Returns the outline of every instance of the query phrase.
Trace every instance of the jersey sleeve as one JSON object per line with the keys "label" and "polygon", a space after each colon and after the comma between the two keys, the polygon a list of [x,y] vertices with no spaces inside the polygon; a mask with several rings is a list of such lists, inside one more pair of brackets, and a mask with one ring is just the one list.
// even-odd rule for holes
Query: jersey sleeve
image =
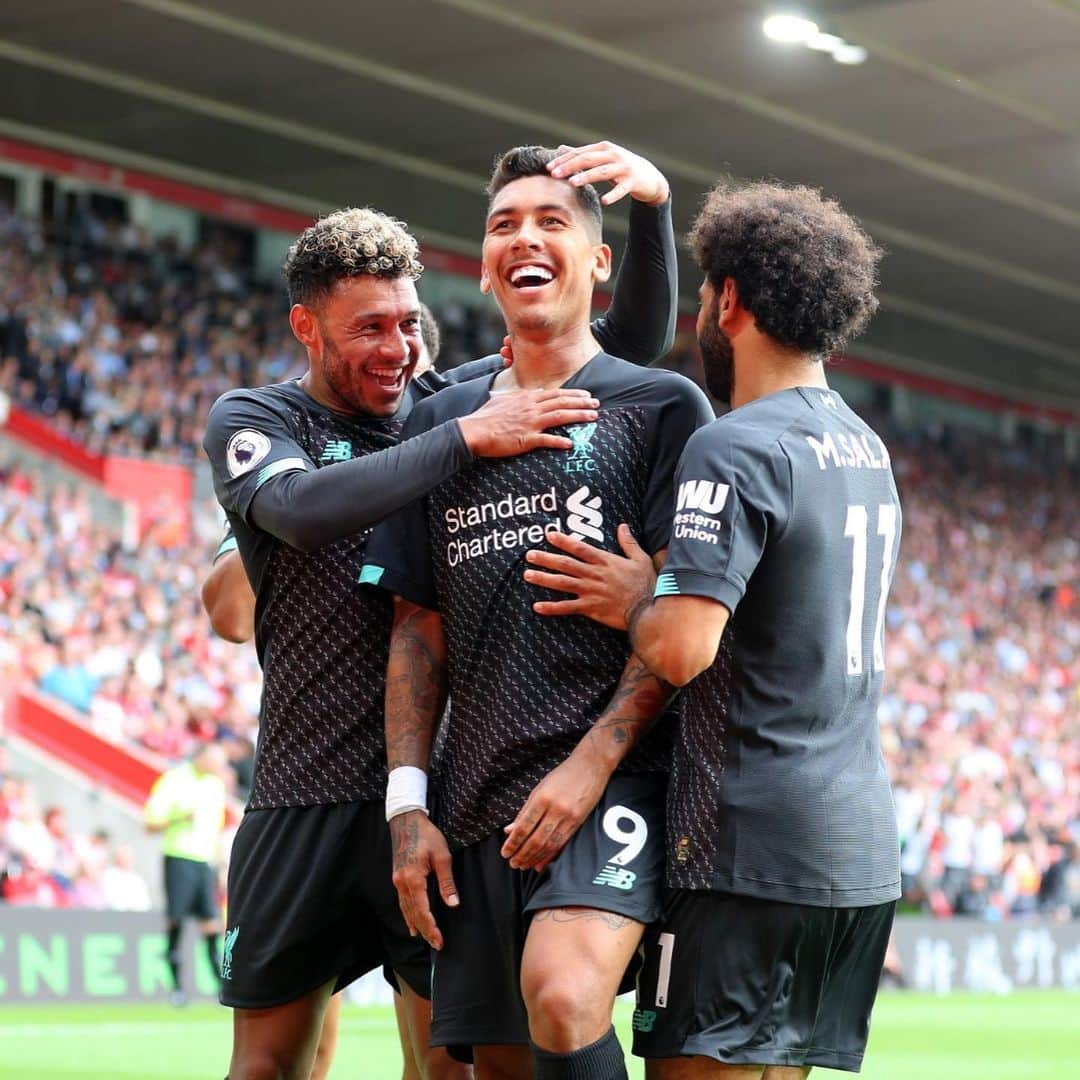
{"label": "jersey sleeve", "polygon": [[[420,606],[437,610],[437,598],[432,567],[430,536],[427,523],[427,498],[422,496],[390,515],[376,527],[368,544],[365,560],[359,579],[361,583],[379,587]],[[409,414],[402,433],[403,441],[429,430],[435,425],[430,409],[421,404]]]}
{"label": "jersey sleeve", "polygon": [[671,540],[666,560],[656,584],[655,596],[688,595],[712,598],[734,612],[763,554],[768,536],[782,534],[790,515],[791,483],[787,460],[775,444],[758,448],[753,445],[753,431],[718,420],[695,434],[687,444],[676,475],[676,501]]}
{"label": "jersey sleeve", "polygon": [[713,410],[705,394],[689,380],[672,373],[664,382],[666,402],[656,415],[656,426],[652,439],[652,457],[644,502],[644,535],[639,539],[646,551],[652,556],[667,546],[670,540],[675,493],[675,476],[679,461],[692,434],[715,419]]}
{"label": "jersey sleeve", "polygon": [[238,542],[232,527],[231,522],[227,521],[225,527],[223,536],[217,548],[213,557],[212,562],[214,564],[223,557],[231,552],[238,551]]}
{"label": "jersey sleeve", "polygon": [[606,313],[592,323],[592,332],[605,352],[639,365],[651,364],[670,350],[674,342],[677,313],[678,289],[677,252],[671,213],[671,199],[656,207],[631,200],[627,240],[614,285],[611,303]]}
{"label": "jersey sleeve", "polygon": [[211,462],[215,492],[223,508],[251,524],[248,514],[254,496],[268,480],[283,473],[314,470],[315,465],[295,440],[283,417],[253,392],[240,390],[227,393],[211,407],[204,439],[204,448]]}

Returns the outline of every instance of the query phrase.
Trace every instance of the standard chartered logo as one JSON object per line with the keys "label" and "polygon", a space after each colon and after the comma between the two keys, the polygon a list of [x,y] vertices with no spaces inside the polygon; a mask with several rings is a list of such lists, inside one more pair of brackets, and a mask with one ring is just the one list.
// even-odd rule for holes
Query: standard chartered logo
{"label": "standard chartered logo", "polygon": [[586,538],[602,543],[604,538],[603,531],[602,501],[599,495],[591,496],[590,488],[586,485],[578,489],[569,496],[566,501],[568,533],[578,539]]}
{"label": "standard chartered logo", "polygon": [[[577,538],[602,543],[604,539],[603,528],[602,498],[586,485],[579,488],[562,500],[555,487],[528,494],[507,493],[484,503],[446,508],[442,515],[447,535],[447,560],[450,567],[498,552],[536,546],[542,543],[546,534],[551,531],[565,532]],[[564,508],[565,522],[561,512]]]}

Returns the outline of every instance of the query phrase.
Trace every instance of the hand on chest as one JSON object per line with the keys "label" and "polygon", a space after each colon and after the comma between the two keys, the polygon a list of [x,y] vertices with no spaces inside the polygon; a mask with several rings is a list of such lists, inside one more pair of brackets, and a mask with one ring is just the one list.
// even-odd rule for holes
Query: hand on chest
{"label": "hand on chest", "polygon": [[625,412],[602,413],[598,421],[566,429],[574,447],[568,451],[537,451],[519,457],[479,462],[445,484],[429,498],[428,523],[435,552],[444,552],[450,567],[478,558],[493,557],[516,560],[529,548],[543,543],[546,532],[560,531],[605,548],[617,550],[615,535],[618,524],[626,522],[637,531],[644,515],[643,501],[647,485],[647,453],[638,424]]}

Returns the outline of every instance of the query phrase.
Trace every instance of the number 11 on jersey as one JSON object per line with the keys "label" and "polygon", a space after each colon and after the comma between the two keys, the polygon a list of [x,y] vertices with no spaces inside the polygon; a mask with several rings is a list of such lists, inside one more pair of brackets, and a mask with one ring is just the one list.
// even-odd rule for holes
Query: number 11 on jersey
{"label": "number 11 on jersey", "polygon": [[863,675],[863,625],[868,599],[872,608],[876,599],[876,613],[872,640],[873,644],[872,672],[876,674],[884,670],[884,621],[897,528],[898,507],[893,503],[878,505],[876,535],[883,537],[880,577],[876,583],[876,597],[867,595],[867,558],[869,539],[869,514],[866,505],[852,504],[847,507],[844,535],[853,542],[849,614],[846,633],[847,676]]}

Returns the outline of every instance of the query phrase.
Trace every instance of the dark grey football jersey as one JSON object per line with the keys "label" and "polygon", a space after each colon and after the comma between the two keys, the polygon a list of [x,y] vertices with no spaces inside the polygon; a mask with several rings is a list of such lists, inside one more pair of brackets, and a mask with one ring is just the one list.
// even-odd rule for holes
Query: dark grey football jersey
{"label": "dark grey football jersey", "polygon": [[[431,372],[412,383],[398,415],[387,419],[340,414],[318,404],[295,381],[225,394],[210,411],[205,445],[212,464],[216,494],[227,516],[256,598],[255,645],[265,678],[250,809],[382,799],[386,782],[383,707],[392,608],[388,597],[360,586],[358,579],[371,530],[367,529],[307,553],[296,549],[251,523],[249,509],[258,489],[283,472],[317,469],[394,447],[413,402],[451,383],[449,378]],[[467,379],[499,369],[503,361],[493,358],[458,368],[450,379]]]}
{"label": "dark grey football jersey", "polygon": [[229,393],[214,406],[208,426],[207,448],[212,460],[216,492],[230,522],[256,598],[254,643],[265,676],[250,809],[357,801],[380,798],[385,790],[385,756],[382,737],[382,701],[391,609],[385,599],[356,584],[370,531],[354,535],[305,554],[249,523],[248,509],[259,487],[281,471],[315,469],[387,448],[397,443],[403,419],[352,418],[321,407],[293,382]]}
{"label": "dark grey football jersey", "polygon": [[678,466],[676,510],[668,556],[657,584],[657,596],[692,595],[718,600],[732,612],[716,661],[684,690],[684,712],[674,753],[669,800],[669,885],[841,908],[876,904],[899,897],[898,836],[890,788],[879,742],[877,712],[883,681],[885,607],[900,541],[901,513],[888,453],[880,438],[833,391],[802,387],[770,395],[735,410],[693,435]]}
{"label": "dark grey football jersey", "polygon": [[[575,443],[572,451],[535,451],[513,459],[476,461],[426,497],[378,526],[370,546],[364,578],[413,602],[441,612],[446,637],[451,704],[436,774],[441,826],[454,846],[475,843],[511,821],[537,782],[565,758],[609,703],[630,654],[627,636],[581,617],[545,618],[531,610],[536,599],[561,597],[541,591],[523,581],[525,551],[543,545],[545,530],[554,527],[617,552],[616,527],[626,521],[649,552],[668,544],[675,465],[690,433],[713,417],[706,398],[694,384],[674,373],[641,369],[601,352],[566,384],[588,390],[602,402],[598,421],[566,430]],[[436,395],[413,410],[404,432],[410,436],[477,409],[488,397],[491,380],[477,380]],[[627,771],[666,771],[673,723],[661,720],[624,763]]]}

